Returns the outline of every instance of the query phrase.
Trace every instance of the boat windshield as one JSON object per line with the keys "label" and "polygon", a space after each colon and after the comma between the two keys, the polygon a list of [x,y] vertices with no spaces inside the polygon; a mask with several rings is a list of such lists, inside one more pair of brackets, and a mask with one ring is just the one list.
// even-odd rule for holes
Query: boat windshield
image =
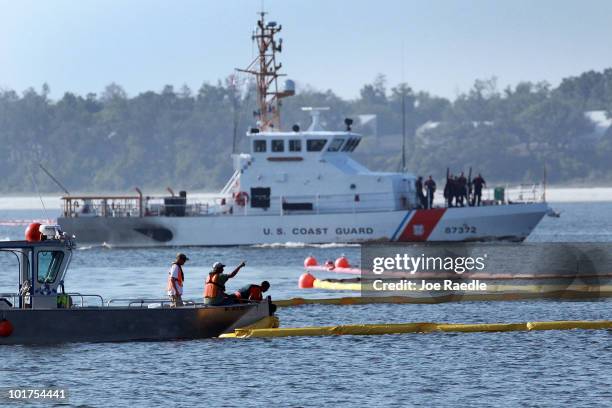
{"label": "boat windshield", "polygon": [[258,153],[262,152],[266,152],[266,140],[254,140],[253,145],[253,151]]}
{"label": "boat windshield", "polygon": [[307,151],[312,152],[317,152],[323,150],[324,147],[328,140],[324,139],[310,139],[308,140],[307,141]]}
{"label": "boat windshield", "polygon": [[344,139],[342,138],[337,138],[333,140],[328,148],[328,151],[331,152],[335,152],[339,151],[341,147],[344,142]]}
{"label": "boat windshield", "polygon": [[289,151],[294,152],[300,152],[301,150],[301,140],[297,139],[293,139],[295,140],[289,140]]}
{"label": "boat windshield", "polygon": [[358,145],[361,139],[359,138],[350,138],[347,142],[342,149],[342,151],[347,151],[352,152]]}
{"label": "boat windshield", "polygon": [[284,140],[272,140],[272,152],[284,152]]}
{"label": "boat windshield", "polygon": [[37,279],[39,283],[53,283],[59,273],[63,258],[64,255],[62,251],[40,251],[38,254],[38,272]]}

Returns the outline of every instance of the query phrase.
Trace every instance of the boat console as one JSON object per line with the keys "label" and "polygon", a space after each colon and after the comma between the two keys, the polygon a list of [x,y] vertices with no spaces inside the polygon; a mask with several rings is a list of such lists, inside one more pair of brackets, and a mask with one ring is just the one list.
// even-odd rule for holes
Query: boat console
{"label": "boat console", "polygon": [[72,255],[72,251],[75,245],[73,240],[65,235],[57,225],[41,225],[33,222],[26,231],[26,241],[14,241],[0,242],[0,251],[13,253],[16,257],[19,265],[18,278],[18,291],[14,293],[0,293],[0,309],[10,308],[31,309],[45,309],[56,308],[65,306],[64,280]]}

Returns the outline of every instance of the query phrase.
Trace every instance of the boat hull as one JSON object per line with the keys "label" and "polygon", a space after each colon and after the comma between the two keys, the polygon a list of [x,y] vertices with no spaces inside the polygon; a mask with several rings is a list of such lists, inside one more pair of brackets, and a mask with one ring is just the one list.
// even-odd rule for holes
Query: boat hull
{"label": "boat hull", "polygon": [[12,324],[13,330],[9,336],[0,338],[0,344],[53,344],[71,342],[110,342],[180,340],[216,337],[225,332],[258,305],[250,304],[212,307],[198,306],[145,308],[125,307],[102,307],[59,309],[12,309],[2,310],[2,316]]}
{"label": "boat hull", "polygon": [[548,210],[547,203],[523,203],[507,205],[419,210],[370,212],[352,213],[265,215],[237,215],[186,217],[91,217],[58,218],[58,222],[64,231],[77,237],[79,244],[104,244],[126,247],[155,246],[223,246],[265,244],[294,242],[311,243],[354,243],[376,241],[418,242],[423,241],[468,241],[503,240],[522,241],[530,234]]}

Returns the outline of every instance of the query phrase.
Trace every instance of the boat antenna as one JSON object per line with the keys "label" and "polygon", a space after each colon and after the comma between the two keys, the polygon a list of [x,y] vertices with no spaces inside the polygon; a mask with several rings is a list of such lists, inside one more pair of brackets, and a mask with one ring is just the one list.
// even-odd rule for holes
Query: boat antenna
{"label": "boat antenna", "polygon": [[402,109],[402,173],[406,173],[406,122],[405,99],[405,90],[402,84],[402,105],[401,103]]}
{"label": "boat antenna", "polygon": [[56,179],[42,164],[39,164],[39,166],[48,177],[67,195],[70,195],[69,191],[65,188],[65,186]]}
{"label": "boat antenna", "polygon": [[402,120],[402,173],[406,173],[406,120],[405,97],[405,87],[404,85],[405,81],[404,77],[405,65],[404,61],[405,59],[405,54],[404,43],[402,40],[401,71],[401,78],[402,82],[401,87],[402,91],[401,98]]}
{"label": "boat antenna", "polygon": [[280,99],[291,94],[287,92],[280,92],[278,86],[278,77],[286,75],[278,73],[283,65],[276,62],[276,52],[282,52],[282,39],[276,39],[276,35],[282,30],[282,26],[273,21],[267,22],[265,20],[266,11],[262,11],[258,13],[260,17],[257,23],[256,29],[252,36],[252,40],[257,43],[258,54],[245,69],[236,69],[237,71],[248,73],[254,75],[256,79],[257,97],[257,102],[258,110],[254,113],[259,120],[259,128],[263,131],[274,129],[280,129]]}
{"label": "boat antenna", "polygon": [[545,202],[546,202],[546,197],[547,179],[547,169],[546,162],[544,162],[543,169],[543,186],[542,201]]}
{"label": "boat antenna", "polygon": [[240,96],[238,93],[238,78],[236,74],[232,74],[229,79],[229,83],[230,99],[232,104],[233,116],[233,127],[232,150],[232,154],[236,153],[237,134],[239,122],[239,100]]}
{"label": "boat antenna", "polygon": [[32,171],[30,171],[30,176],[34,186],[37,194],[40,200],[46,219],[50,219],[43,199]]}

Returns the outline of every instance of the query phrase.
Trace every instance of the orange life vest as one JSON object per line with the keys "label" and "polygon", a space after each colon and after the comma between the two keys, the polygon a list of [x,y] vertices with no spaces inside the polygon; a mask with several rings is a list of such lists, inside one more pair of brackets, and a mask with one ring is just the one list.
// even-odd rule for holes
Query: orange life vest
{"label": "orange life vest", "polygon": [[249,300],[252,300],[261,301],[263,297],[262,295],[262,291],[261,287],[257,285],[253,285],[253,286],[251,289],[249,297]]}
{"label": "orange life vest", "polygon": [[219,296],[219,293],[223,293],[225,290],[225,286],[219,283],[219,279],[220,273],[210,273],[205,283],[204,296],[206,298],[215,298]]}
{"label": "orange life vest", "polygon": [[252,300],[257,301],[261,301],[263,298],[261,286],[252,284],[239,290],[235,292],[235,296],[239,299]]}
{"label": "orange life vest", "polygon": [[[177,265],[179,272],[177,282],[178,287],[183,287],[184,275],[181,265],[176,264],[178,263],[173,263],[173,265]],[[167,290],[169,291],[173,291],[174,289],[172,281],[172,274],[170,270],[168,277],[168,281]]]}

